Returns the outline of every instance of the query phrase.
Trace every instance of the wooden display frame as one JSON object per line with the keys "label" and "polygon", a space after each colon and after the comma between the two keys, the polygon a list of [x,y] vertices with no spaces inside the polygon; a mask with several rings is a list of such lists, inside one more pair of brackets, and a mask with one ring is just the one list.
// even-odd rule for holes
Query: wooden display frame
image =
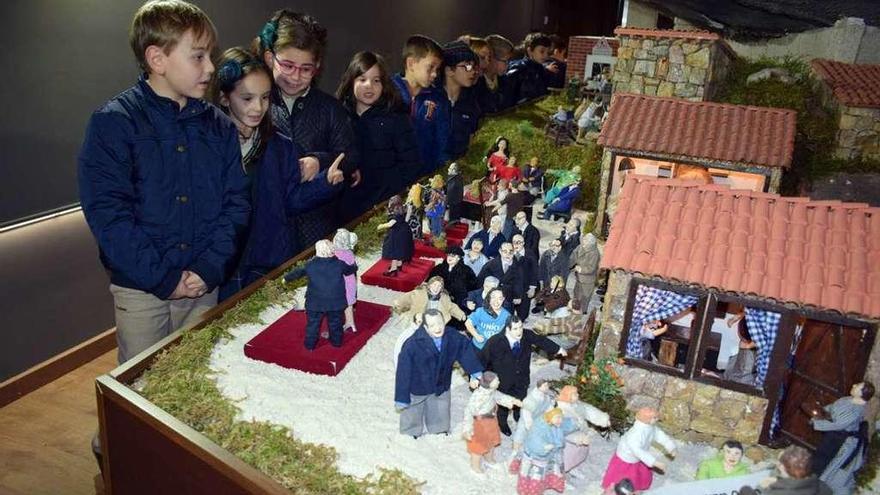
{"label": "wooden display frame", "polygon": [[[208,311],[197,325],[176,331],[122,365],[96,379],[96,393],[102,449],[102,471],[106,494],[130,494],[183,493],[195,495],[250,494],[290,495],[290,491],[267,475],[238,458],[197,431],[150,402],[131,387],[153,363],[161,352],[176,345],[184,333],[200,329],[255,292],[267,282],[278,278],[298,262],[314,256],[314,247],[302,252],[226,301]],[[377,206],[348,224],[349,229],[367,220],[379,211]]]}

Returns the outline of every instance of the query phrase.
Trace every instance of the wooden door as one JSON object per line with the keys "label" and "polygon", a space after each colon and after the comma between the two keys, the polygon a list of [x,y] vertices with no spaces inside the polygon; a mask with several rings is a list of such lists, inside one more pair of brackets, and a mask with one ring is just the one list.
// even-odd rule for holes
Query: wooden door
{"label": "wooden door", "polygon": [[820,438],[820,434],[811,428],[807,411],[816,402],[822,405],[827,405],[839,398],[848,395],[852,385],[862,381],[874,339],[873,332],[865,328],[854,327],[814,320],[806,320],[786,385],[781,407],[781,438],[814,449]]}

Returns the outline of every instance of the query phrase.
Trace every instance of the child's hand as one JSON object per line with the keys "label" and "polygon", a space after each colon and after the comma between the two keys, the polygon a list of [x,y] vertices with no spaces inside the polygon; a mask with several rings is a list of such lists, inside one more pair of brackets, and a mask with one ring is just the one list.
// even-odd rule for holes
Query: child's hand
{"label": "child's hand", "polygon": [[184,284],[190,292],[189,297],[199,297],[207,291],[207,286],[201,277],[193,271],[184,271],[185,276],[183,279]]}
{"label": "child's hand", "polygon": [[[334,161],[330,167],[327,171],[327,180],[330,185],[335,185],[341,183],[344,179],[344,174],[339,168],[340,164],[345,157],[345,153],[341,153]],[[359,178],[359,172],[358,175]]]}
{"label": "child's hand", "polygon": [[317,175],[320,169],[320,164],[316,157],[308,156],[299,159],[299,164],[301,172],[301,182],[309,182]]}
{"label": "child's hand", "polygon": [[172,293],[169,297],[170,300],[181,299],[185,297],[191,297],[188,295],[189,291],[185,283],[188,271],[184,271],[181,275],[180,279],[177,285]]}

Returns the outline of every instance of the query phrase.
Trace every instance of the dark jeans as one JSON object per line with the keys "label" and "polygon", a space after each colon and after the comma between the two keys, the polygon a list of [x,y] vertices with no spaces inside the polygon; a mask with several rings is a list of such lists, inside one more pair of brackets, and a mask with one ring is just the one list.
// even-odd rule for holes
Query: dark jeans
{"label": "dark jeans", "polygon": [[307,320],[305,340],[304,344],[307,349],[313,350],[316,346],[319,336],[320,325],[323,318],[326,315],[328,322],[330,341],[334,347],[341,347],[343,336],[343,310],[322,312],[320,311],[307,311]]}

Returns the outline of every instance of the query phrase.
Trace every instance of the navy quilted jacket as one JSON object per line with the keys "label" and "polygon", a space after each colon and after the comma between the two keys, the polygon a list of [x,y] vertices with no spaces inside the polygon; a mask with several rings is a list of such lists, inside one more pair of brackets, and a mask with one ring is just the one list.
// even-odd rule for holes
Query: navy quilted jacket
{"label": "navy quilted jacket", "polygon": [[115,285],[147,291],[164,300],[175,290],[183,270],[191,270],[202,278],[210,290],[219,285],[231,271],[238,242],[246,227],[250,213],[248,181],[243,171],[237,133],[231,121],[218,108],[199,100],[189,99],[182,111],[175,101],[156,95],[143,76],[136,85],[110,100],[93,114],[87,126],[84,142],[78,158],[78,178],[81,202],[86,219],[99,247],[101,259]]}
{"label": "navy quilted jacket", "polygon": [[449,138],[450,109],[448,99],[436,88],[422,89],[414,98],[410,93],[406,82],[401,74],[395,74],[392,79],[400,95],[403,102],[409,109],[410,118],[416,135],[423,167],[419,176],[432,174],[442,166],[449,158],[447,151],[447,145]]}

